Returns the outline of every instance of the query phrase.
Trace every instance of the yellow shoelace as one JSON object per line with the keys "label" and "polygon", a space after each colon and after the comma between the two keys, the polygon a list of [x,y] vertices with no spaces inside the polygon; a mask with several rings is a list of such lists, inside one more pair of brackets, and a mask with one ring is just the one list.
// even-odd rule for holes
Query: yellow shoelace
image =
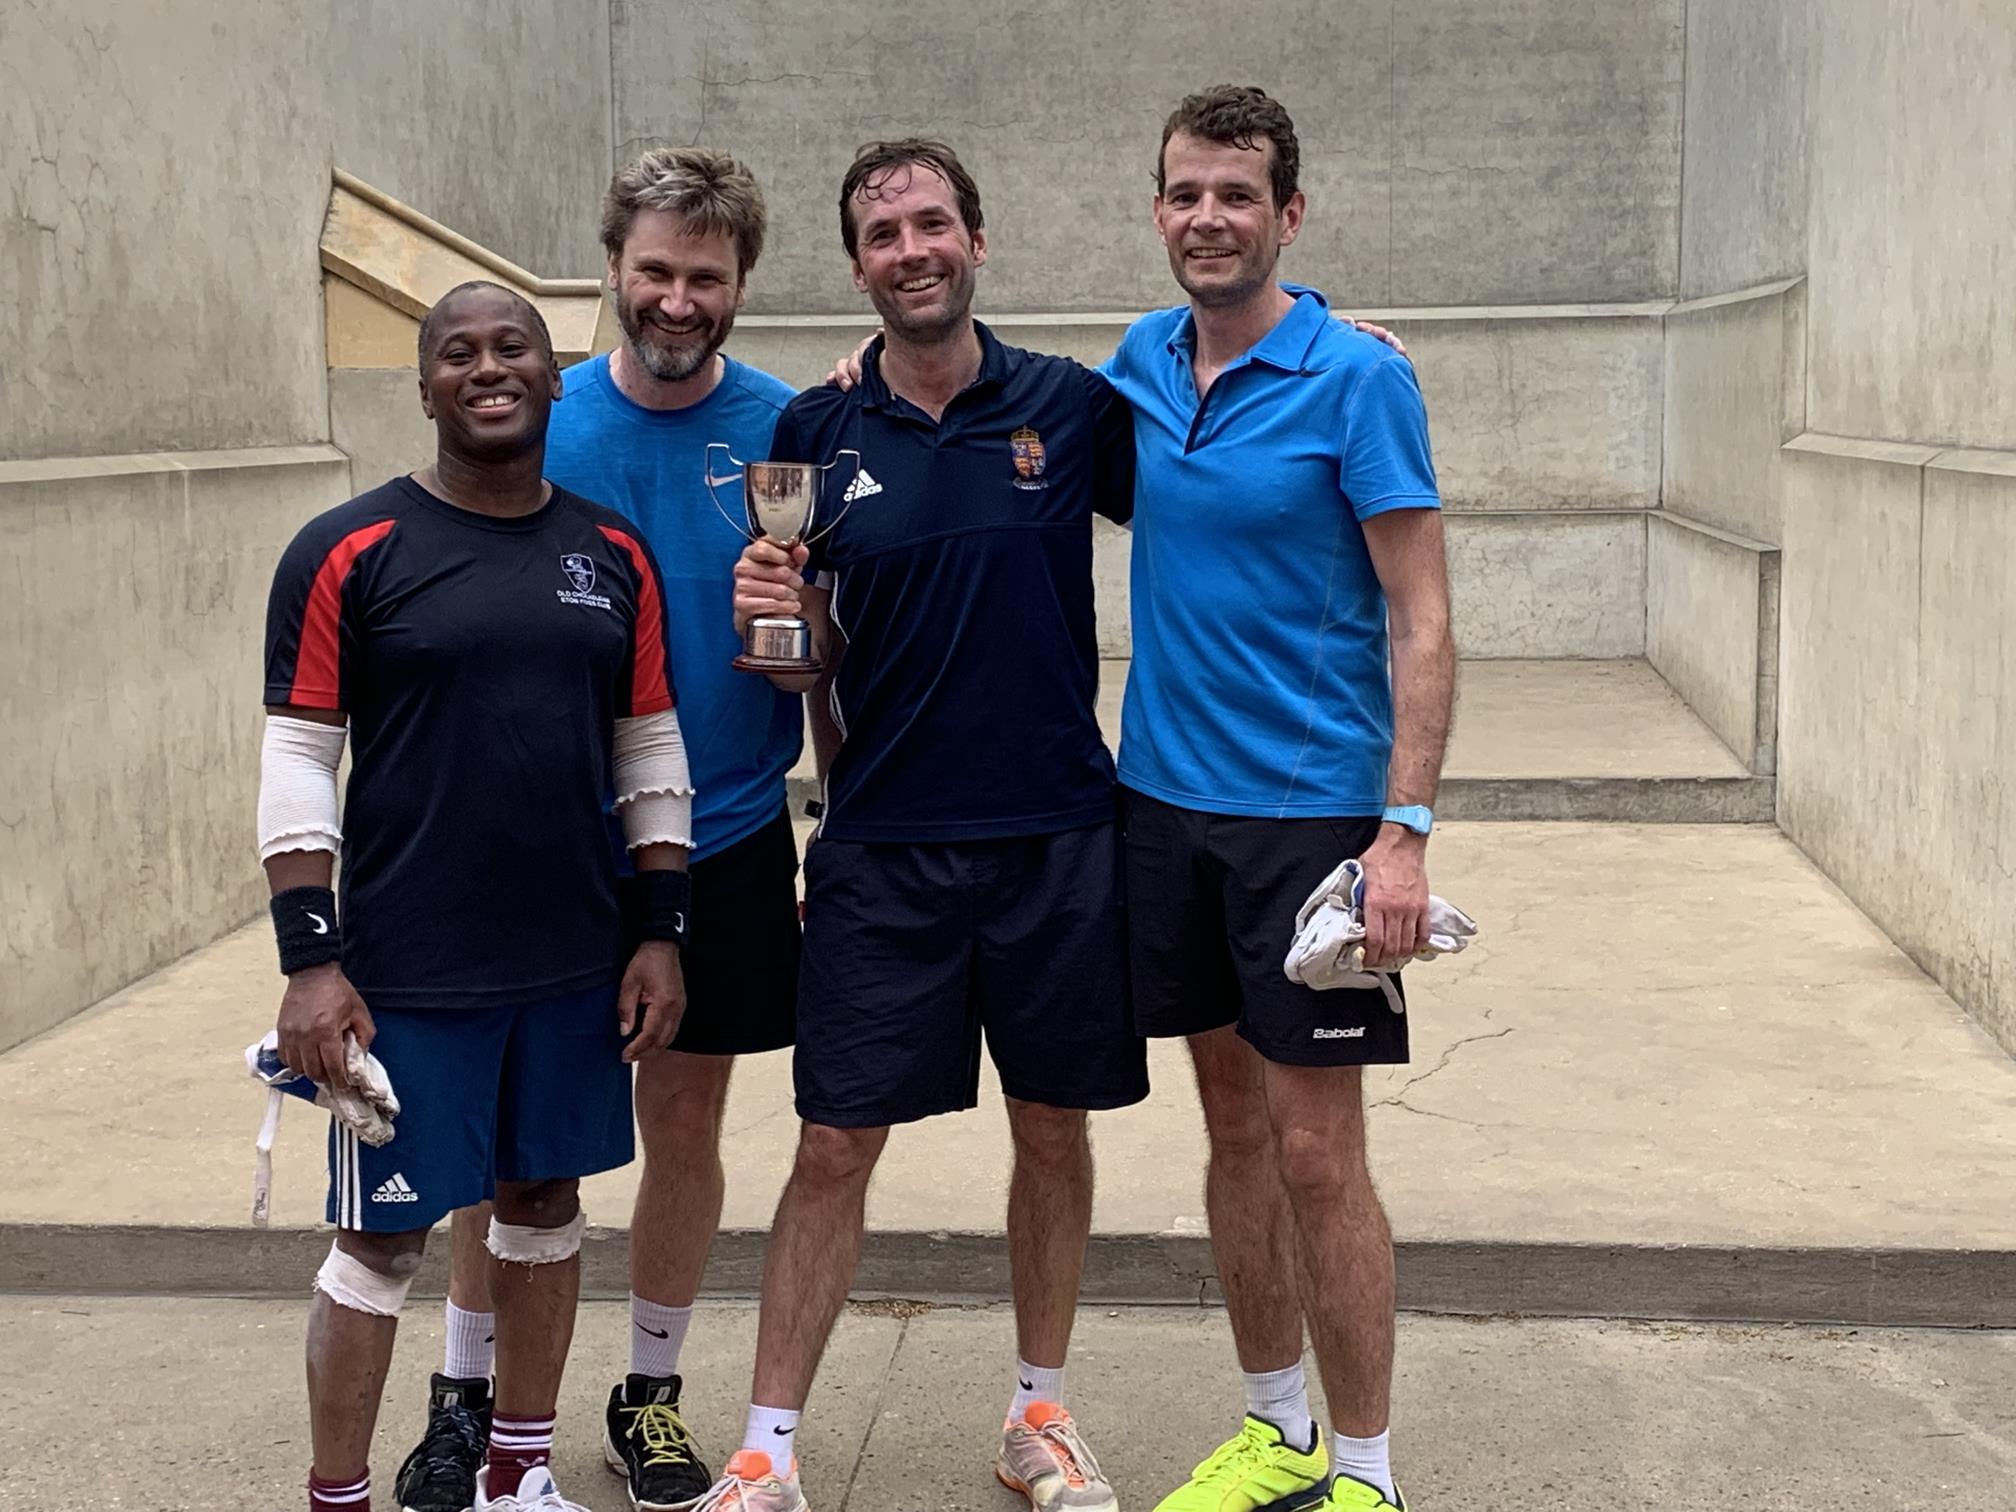
{"label": "yellow shoelace", "polygon": [[692,1437],[675,1409],[664,1403],[651,1403],[631,1410],[634,1414],[628,1435],[643,1439],[647,1454],[645,1465],[660,1466],[689,1463],[693,1460],[694,1448]]}

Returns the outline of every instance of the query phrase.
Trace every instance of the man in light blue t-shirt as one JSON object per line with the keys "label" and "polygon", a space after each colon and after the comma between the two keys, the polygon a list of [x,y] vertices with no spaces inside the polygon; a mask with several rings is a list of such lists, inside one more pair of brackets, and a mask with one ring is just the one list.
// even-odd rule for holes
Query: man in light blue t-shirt
{"label": "man in light blue t-shirt", "polygon": [[[745,543],[706,496],[707,444],[721,441],[743,460],[767,457],[778,416],[795,391],[781,381],[721,354],[764,240],[767,213],[755,179],[736,159],[705,149],[656,149],[615,173],[605,199],[601,231],[623,344],[563,372],[563,397],[553,408],[544,468],[548,480],[625,515],[642,530],[662,569],[672,682],[693,784],[692,923],[682,961],[689,1006],[669,1050],[638,1063],[634,1103],[646,1153],[631,1231],[631,1371],[607,1402],[605,1456],[640,1506],[688,1505],[714,1480],[680,1415],[678,1357],[724,1198],[718,1139],[734,1056],[788,1047],[794,1039],[800,938],[794,834],[786,806],[786,775],[801,753],[804,702],[730,666],[741,646],[731,624],[732,569]],[[427,1434],[399,1475],[400,1505],[418,1512],[464,1507],[490,1413],[483,1208],[456,1213],[446,1369],[434,1378]]]}
{"label": "man in light blue t-shirt", "polygon": [[[1164,126],[1154,220],[1189,305],[1144,316],[1103,370],[1135,408],[1137,481],[1132,568],[1133,649],[1118,766],[1124,802],[1135,1024],[1145,1035],[1187,1038],[1212,1140],[1206,1195],[1211,1237],[1246,1384],[1247,1421],[1157,1512],[1203,1512],[1262,1503],[1385,1512],[1404,1507],[1386,1453],[1395,1301],[1390,1233],[1365,1161],[1362,1067],[1407,1060],[1406,1019],[1375,989],[1314,991],[1282,971],[1301,902],[1344,859],[1363,859],[1369,964],[1399,963],[1425,939],[1427,839],[1451,709],[1454,669],[1439,502],[1421,396],[1405,355],[1335,320],[1317,291],[1276,281],[1277,258],[1303,220],[1296,136],[1287,112],[1258,89],[1223,86],[1186,99]],[[1333,1423],[1327,1447],[1316,1427],[1300,1361],[1306,1318]]]}

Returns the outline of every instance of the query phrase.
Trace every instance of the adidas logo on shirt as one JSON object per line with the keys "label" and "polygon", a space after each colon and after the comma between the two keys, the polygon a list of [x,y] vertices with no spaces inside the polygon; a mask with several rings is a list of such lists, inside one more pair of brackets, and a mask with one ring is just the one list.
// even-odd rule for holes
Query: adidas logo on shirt
{"label": "adidas logo on shirt", "polygon": [[859,471],[844,493],[842,501],[850,503],[860,498],[881,493],[884,488],[864,469]]}
{"label": "adidas logo on shirt", "polygon": [[396,1173],[375,1190],[370,1199],[375,1203],[410,1203],[419,1201],[418,1193],[412,1189],[402,1174]]}

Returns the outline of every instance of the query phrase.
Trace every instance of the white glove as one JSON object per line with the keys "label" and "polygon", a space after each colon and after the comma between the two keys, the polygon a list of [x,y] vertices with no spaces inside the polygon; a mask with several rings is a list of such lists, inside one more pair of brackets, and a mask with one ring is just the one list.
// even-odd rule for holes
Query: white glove
{"label": "white glove", "polygon": [[[1405,1009],[1392,978],[1398,967],[1368,970],[1365,965],[1365,929],[1363,915],[1363,867],[1356,858],[1344,861],[1314,890],[1297,913],[1296,932],[1284,962],[1284,973],[1290,980],[1320,990],[1348,987],[1381,989],[1394,1013]],[[1478,933],[1476,924],[1461,910],[1438,896],[1430,895],[1427,939],[1411,959],[1423,961],[1461,952]]]}
{"label": "white glove", "polygon": [[352,1083],[351,1089],[329,1088],[287,1068],[277,1055],[278,1034],[276,1029],[245,1048],[244,1057],[249,1076],[268,1089],[268,1104],[255,1144],[255,1174],[251,1217],[254,1226],[265,1227],[269,1221],[272,1174],[271,1152],[287,1096],[309,1098],[323,1108],[366,1143],[376,1147],[391,1142],[400,1106],[382,1062],[360,1046],[352,1032],[344,1035],[345,1068]]}

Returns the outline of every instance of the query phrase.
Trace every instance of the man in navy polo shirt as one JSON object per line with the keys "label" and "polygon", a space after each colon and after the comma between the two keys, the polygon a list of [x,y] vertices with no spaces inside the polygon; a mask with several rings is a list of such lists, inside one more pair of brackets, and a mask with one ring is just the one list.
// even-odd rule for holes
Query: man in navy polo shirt
{"label": "man in navy polo shirt", "polygon": [[813,389],[787,406],[769,455],[824,464],[851,448],[863,461],[849,510],[810,554],[820,587],[802,583],[807,554],[756,542],[738,565],[734,618],[803,613],[830,668],[830,716],[842,738],[825,776],[827,812],[806,860],[806,929],[794,1068],[802,1138],[767,1251],[754,1387],[743,1451],[728,1462],[714,1505],[744,1512],[800,1512],[793,1440],[815,1368],[858,1262],[866,1185],[892,1125],[975,1105],[983,1038],[1004,1084],[1015,1151],[1007,1224],[1021,1354],[995,1471],[1042,1511],[1111,1512],[1115,1498],[1062,1404],[1062,1377],[1091,1215],[1092,1169],[1085,1110],[1133,1104],[1147,1094],[1144,1048],[1128,1017],[1112,767],[1095,718],[1097,667],[1091,565],[1093,513],[1125,521],[1133,499],[1133,446],[1127,409],[1107,382],[1070,361],[1007,348],[970,315],[976,271],[987,253],[977,189],[944,145],[911,140],[865,148],[844,179],[839,211],[857,288],[870,295],[886,327],[855,390]]}
{"label": "man in navy polo shirt", "polygon": [[[1211,1512],[1266,1503],[1390,1512],[1403,1506],[1386,1453],[1395,1300],[1390,1232],[1365,1159],[1362,1067],[1407,1060],[1406,1020],[1375,990],[1313,990],[1287,980],[1282,967],[1300,903],[1342,859],[1362,858],[1370,962],[1400,963],[1424,940],[1428,891],[1424,858],[1451,710],[1454,667],[1439,503],[1420,392],[1406,358],[1334,319],[1317,291],[1276,282],[1277,259],[1302,224],[1297,141],[1289,115],[1259,89],[1224,86],[1186,99],[1164,126],[1154,220],[1189,304],[1137,321],[1104,369],[1135,410],[1139,475],[1132,562],[1133,651],[1121,742],[1134,1007],[1144,1034],[1187,1036],[1212,1143],[1206,1190],[1211,1236],[1246,1386],[1246,1423],[1162,1503],[1161,1512]],[[1307,1319],[1334,1429],[1327,1456],[1314,1424],[1300,1362]]]}

